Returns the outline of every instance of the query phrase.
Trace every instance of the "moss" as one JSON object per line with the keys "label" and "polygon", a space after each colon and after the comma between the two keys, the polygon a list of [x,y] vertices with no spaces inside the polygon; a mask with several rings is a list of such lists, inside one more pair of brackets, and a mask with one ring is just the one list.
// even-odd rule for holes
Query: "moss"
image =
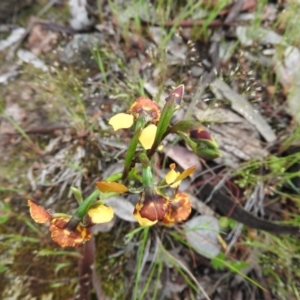
{"label": "moss", "polygon": [[121,229],[122,233],[118,234],[119,238],[120,239],[116,239],[116,232],[112,231],[107,233],[101,233],[97,236],[96,243],[96,269],[99,276],[105,294],[113,299],[126,299],[126,293],[128,293],[128,277],[126,273],[126,265],[128,258],[125,253],[120,255],[113,258],[108,258],[112,255],[119,251],[115,245],[124,246],[123,237],[125,233],[128,229],[128,225]]}
{"label": "moss", "polygon": [[[5,270],[0,278],[0,285],[2,289],[1,299],[8,299],[12,289],[12,287],[20,289],[18,299],[24,299],[30,295],[33,297],[39,297],[44,294],[51,293],[54,299],[66,299],[73,296],[78,280],[77,259],[75,251],[73,256],[70,252],[66,250],[59,250],[59,256],[50,239],[50,235],[48,231],[44,235],[41,231],[40,234],[35,233],[26,225],[29,220],[23,217],[11,216],[8,222],[7,222],[0,227],[0,232],[4,239],[0,244],[1,262],[1,267]],[[44,253],[48,253],[48,255],[39,255],[40,251]],[[18,288],[15,283],[18,277]]]}

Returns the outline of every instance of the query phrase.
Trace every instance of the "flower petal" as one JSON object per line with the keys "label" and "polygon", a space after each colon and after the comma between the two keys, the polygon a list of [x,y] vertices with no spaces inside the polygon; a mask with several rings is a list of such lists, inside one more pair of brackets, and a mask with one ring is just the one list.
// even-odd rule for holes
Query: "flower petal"
{"label": "flower petal", "polygon": [[181,181],[190,175],[193,174],[194,170],[195,172],[196,166],[193,166],[189,168],[184,171],[177,177],[173,183],[175,183],[179,181]]}
{"label": "flower petal", "polygon": [[213,141],[211,134],[208,131],[204,126],[200,125],[197,129],[191,130],[190,130],[189,134],[191,139],[194,140],[208,140]]}
{"label": "flower petal", "polygon": [[125,193],[128,191],[127,187],[122,184],[116,182],[112,182],[98,181],[100,182],[96,182],[96,184],[99,190],[104,193],[113,192],[121,193]]}
{"label": "flower petal", "polygon": [[133,215],[142,227],[143,226],[151,226],[157,223],[158,221],[159,220],[152,221],[146,218],[143,218],[140,214],[140,208],[142,207],[142,203],[140,202],[138,203],[137,203],[134,210]]}
{"label": "flower petal", "polygon": [[140,143],[141,143],[145,150],[151,149],[152,146],[154,142],[156,134],[157,129],[156,125],[152,124],[149,125],[143,129],[139,138]]}
{"label": "flower petal", "polygon": [[71,230],[67,228],[66,229],[67,224],[71,217],[58,217],[52,219],[49,228],[51,232],[51,236],[54,242],[55,242],[62,247],[74,247],[78,246],[91,239],[91,234],[88,228],[83,227],[80,225],[77,226],[75,230]]}
{"label": "flower petal", "polygon": [[165,215],[162,221],[163,221],[164,224],[172,224],[178,222],[183,221],[187,219],[191,212],[191,202],[189,197],[187,193],[180,192],[175,195],[175,197],[171,203],[171,204],[168,211]]}
{"label": "flower petal", "polygon": [[183,97],[184,91],[184,84],[180,85],[176,88],[169,94],[165,100],[168,101],[174,101],[175,105],[175,109],[179,109],[181,104],[181,101]]}
{"label": "flower petal", "polygon": [[96,206],[91,208],[88,210],[88,214],[91,219],[91,221],[93,224],[97,224],[104,223],[111,221],[114,215],[114,211],[112,207],[109,207],[102,204]]}
{"label": "flower petal", "polygon": [[134,119],[133,115],[128,114],[124,113],[119,113],[110,118],[109,123],[113,128],[114,130],[115,131],[119,129],[124,129],[129,128],[133,125]]}
{"label": "flower petal", "polygon": [[152,194],[144,193],[143,198],[137,203],[135,207],[143,218],[146,218],[151,221],[162,220],[164,216],[168,210],[170,205],[170,201],[169,198],[159,194],[155,192],[155,193]]}
{"label": "flower petal", "polygon": [[160,110],[158,104],[152,100],[148,98],[142,97],[138,98],[137,98],[128,111],[130,114],[134,114],[138,118],[141,114],[149,121],[156,123],[159,121],[160,115]]}
{"label": "flower petal", "polygon": [[28,205],[30,210],[30,214],[34,221],[38,223],[46,223],[51,221],[52,216],[46,209],[39,205],[38,205],[31,200],[28,200]]}
{"label": "flower petal", "polygon": [[170,165],[170,171],[166,174],[165,179],[167,183],[168,184],[173,188],[174,188],[178,187],[181,181],[173,182],[179,177],[180,173],[180,172],[175,171],[175,169],[176,165],[174,163]]}

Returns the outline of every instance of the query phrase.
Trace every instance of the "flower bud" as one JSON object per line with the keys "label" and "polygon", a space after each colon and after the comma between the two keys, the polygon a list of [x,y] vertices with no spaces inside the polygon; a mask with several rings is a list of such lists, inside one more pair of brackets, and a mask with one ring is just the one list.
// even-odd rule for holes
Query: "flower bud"
{"label": "flower bud", "polygon": [[181,108],[180,107],[184,92],[184,85],[180,85],[172,91],[166,98],[166,102],[173,101],[175,105],[175,109]]}
{"label": "flower bud", "polygon": [[206,160],[213,159],[220,157],[221,155],[218,145],[214,139],[208,131],[204,126],[200,126],[198,129],[192,130],[189,132],[189,136],[192,142],[193,142],[197,145],[193,147],[192,148],[196,155]]}

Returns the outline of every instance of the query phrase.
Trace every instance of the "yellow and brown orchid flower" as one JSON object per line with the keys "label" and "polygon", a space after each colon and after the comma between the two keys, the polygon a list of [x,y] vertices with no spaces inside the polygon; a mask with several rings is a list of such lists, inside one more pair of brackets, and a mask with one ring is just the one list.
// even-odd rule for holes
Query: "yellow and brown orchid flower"
{"label": "yellow and brown orchid flower", "polygon": [[145,97],[140,97],[135,100],[135,101],[131,106],[128,111],[128,113],[133,115],[136,117],[134,118],[139,118],[141,116],[145,118],[147,122],[150,122],[155,124],[159,121],[160,117],[161,114],[160,109],[157,103],[150,99]]}
{"label": "yellow and brown orchid flower", "polygon": [[162,221],[164,217],[170,206],[170,202],[169,198],[162,195],[152,190],[151,192],[147,191],[143,191],[141,199],[136,205],[133,214],[141,226],[150,226],[155,224],[159,221]]}
{"label": "yellow and brown orchid flower", "polygon": [[119,113],[115,115],[109,120],[109,124],[112,126],[115,131],[119,129],[126,129],[131,127],[136,119],[140,118],[144,118],[145,122],[148,124],[142,131],[139,137],[139,140],[142,146],[147,150],[151,148],[153,144],[156,134],[157,129],[156,125],[159,120],[160,116],[160,110],[157,103],[148,98],[140,97],[133,103],[127,113]]}
{"label": "yellow and brown orchid flower", "polygon": [[[140,201],[136,205],[133,214],[134,216],[142,226],[150,226],[155,224],[159,221],[163,221],[165,224],[169,224],[185,220],[191,212],[191,206],[189,198],[183,193],[176,193],[173,200],[166,196],[161,194],[154,185],[152,171],[145,161],[145,165],[142,170],[142,174],[144,190]],[[165,182],[176,189],[182,180],[194,172],[195,167],[190,168],[181,173],[176,171],[175,172],[176,164],[170,164],[170,170],[165,178]]]}
{"label": "yellow and brown orchid flower", "polygon": [[[62,247],[75,247],[80,245],[91,239],[91,233],[89,228],[85,226],[84,227],[80,221],[75,228],[69,228],[68,226],[70,219],[71,221],[72,216],[63,214],[59,214],[51,213],[41,206],[37,204],[31,200],[28,200],[28,205],[30,210],[30,214],[34,221],[38,223],[49,223],[49,229],[51,233],[52,240]],[[96,224],[109,222],[113,217],[114,213],[112,208],[106,206],[101,203],[95,203],[88,211],[89,226]]]}

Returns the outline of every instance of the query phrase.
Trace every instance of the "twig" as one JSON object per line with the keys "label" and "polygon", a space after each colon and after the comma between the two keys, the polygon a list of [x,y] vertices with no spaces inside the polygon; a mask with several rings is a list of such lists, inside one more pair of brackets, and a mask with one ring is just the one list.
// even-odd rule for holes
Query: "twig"
{"label": "twig", "polygon": [[78,31],[75,30],[70,27],[69,27],[54,23],[55,22],[44,21],[41,20],[36,22],[36,24],[38,24],[42,26],[45,29],[58,32],[64,34],[73,35],[77,33]]}
{"label": "twig", "polygon": [[[291,234],[300,237],[300,227],[298,226],[289,225],[277,223],[265,220],[261,218],[257,217],[235,203],[226,193],[226,189],[222,186],[220,189],[216,189],[214,185],[210,183],[208,183],[203,186],[199,192],[197,192],[199,198],[209,198],[213,193],[214,197],[211,198],[209,203],[216,206],[221,213],[226,216],[230,212],[232,212],[230,216],[233,219],[251,228],[262,230],[275,234]],[[235,206],[233,210],[232,209],[233,206]]]}

